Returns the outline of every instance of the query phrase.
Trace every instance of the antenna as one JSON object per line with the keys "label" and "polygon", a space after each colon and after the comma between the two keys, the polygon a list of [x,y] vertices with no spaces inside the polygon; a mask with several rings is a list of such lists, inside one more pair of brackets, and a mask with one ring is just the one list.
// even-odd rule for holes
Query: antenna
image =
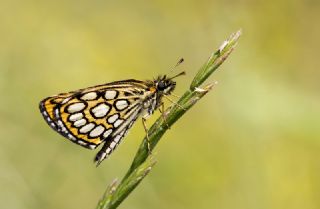
{"label": "antenna", "polygon": [[182,75],[186,75],[186,73],[187,72],[183,71],[178,74],[172,77],[169,78],[172,79],[173,79]]}
{"label": "antenna", "polygon": [[180,59],[172,69],[171,67],[170,73],[177,67],[182,63],[185,61],[183,60],[185,59],[181,58]]}

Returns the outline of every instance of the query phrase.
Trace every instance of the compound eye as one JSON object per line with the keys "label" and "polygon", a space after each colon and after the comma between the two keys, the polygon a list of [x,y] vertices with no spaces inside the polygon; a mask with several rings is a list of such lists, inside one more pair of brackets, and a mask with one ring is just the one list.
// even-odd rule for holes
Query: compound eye
{"label": "compound eye", "polygon": [[159,88],[157,89],[161,91],[165,89],[165,83],[162,81],[161,80],[158,84],[157,88]]}

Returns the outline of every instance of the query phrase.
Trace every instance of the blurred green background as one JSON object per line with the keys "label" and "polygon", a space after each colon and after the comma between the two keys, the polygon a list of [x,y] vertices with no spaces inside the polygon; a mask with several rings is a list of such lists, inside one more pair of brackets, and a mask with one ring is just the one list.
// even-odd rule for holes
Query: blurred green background
{"label": "blurred green background", "polygon": [[[176,71],[187,70],[187,76],[179,78],[175,93],[181,95],[187,87],[198,69],[215,49],[233,32],[242,27],[244,33],[234,53],[209,80],[219,82],[215,89],[181,119],[163,138],[156,150],[158,163],[152,172],[120,207],[134,209],[161,208],[278,209],[320,209],[320,101],[319,40],[320,0],[273,0],[269,1],[237,0],[230,1],[214,0],[155,1],[137,0],[62,1],[0,0],[0,185],[0,208],[18,209],[94,208],[106,187],[115,177],[123,177],[144,135],[141,122],[137,122],[115,153],[97,169],[92,162],[95,153],[75,145],[51,130],[39,113],[38,104],[44,97],[97,84],[130,78],[149,79],[166,72],[183,56],[186,62]],[[147,122],[150,126],[159,112]]]}

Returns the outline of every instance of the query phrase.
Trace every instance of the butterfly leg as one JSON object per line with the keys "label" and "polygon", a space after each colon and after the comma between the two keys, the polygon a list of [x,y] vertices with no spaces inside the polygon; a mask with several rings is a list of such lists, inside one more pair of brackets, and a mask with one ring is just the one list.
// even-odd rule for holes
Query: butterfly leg
{"label": "butterfly leg", "polygon": [[169,130],[170,128],[170,126],[168,124],[166,119],[167,117],[165,114],[164,105],[163,101],[160,105],[160,106],[159,110],[162,116],[164,124],[166,125]]}
{"label": "butterfly leg", "polygon": [[144,128],[146,133],[147,143],[148,154],[150,155],[151,153],[150,141],[147,127],[146,122],[146,118],[144,117],[142,117],[142,121],[143,125]]}
{"label": "butterfly leg", "polygon": [[179,108],[186,111],[186,109],[176,102],[174,101],[169,97],[165,95],[163,95],[164,97],[165,98],[173,104],[178,106],[176,107],[180,107]]}

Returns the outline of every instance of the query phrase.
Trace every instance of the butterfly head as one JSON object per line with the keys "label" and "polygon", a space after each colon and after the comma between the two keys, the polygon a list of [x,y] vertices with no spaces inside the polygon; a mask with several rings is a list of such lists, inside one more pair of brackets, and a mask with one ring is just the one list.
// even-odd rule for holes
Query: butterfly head
{"label": "butterfly head", "polygon": [[176,83],[176,82],[171,79],[170,79],[165,76],[161,77],[160,77],[156,80],[155,81],[155,86],[158,92],[163,94],[168,95],[175,89]]}
{"label": "butterfly head", "polygon": [[170,93],[175,89],[176,83],[173,79],[181,75],[184,75],[185,73],[186,72],[182,72],[177,75],[170,78],[169,79],[166,75],[162,76],[159,76],[154,82],[156,88],[158,92],[166,95],[172,94]]}

